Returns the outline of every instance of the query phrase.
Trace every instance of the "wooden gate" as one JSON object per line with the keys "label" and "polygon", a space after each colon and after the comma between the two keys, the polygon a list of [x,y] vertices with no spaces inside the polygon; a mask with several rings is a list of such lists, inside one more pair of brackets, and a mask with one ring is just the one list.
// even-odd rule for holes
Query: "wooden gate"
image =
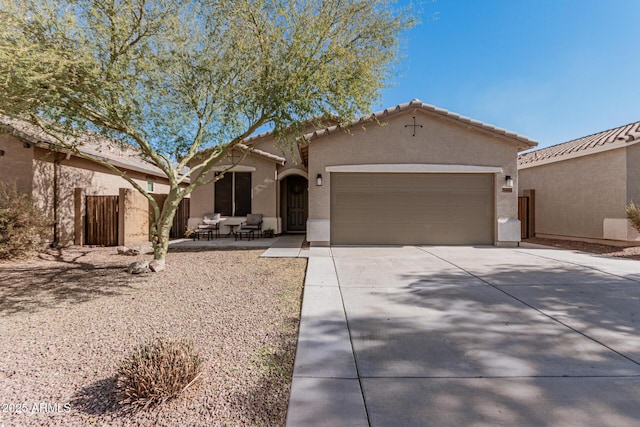
{"label": "wooden gate", "polygon": [[85,238],[85,245],[114,246],[118,246],[118,196],[86,196]]}
{"label": "wooden gate", "polygon": [[521,239],[525,239],[529,238],[529,197],[518,197],[518,218],[521,223]]}
{"label": "wooden gate", "polygon": [[[176,211],[173,221],[172,227],[170,231],[170,238],[182,238],[187,228],[190,211],[190,199],[184,197],[181,201]],[[152,194],[152,196],[158,204],[161,209],[168,195],[161,194]],[[149,206],[149,216],[150,226],[154,220],[154,213],[151,204]]]}

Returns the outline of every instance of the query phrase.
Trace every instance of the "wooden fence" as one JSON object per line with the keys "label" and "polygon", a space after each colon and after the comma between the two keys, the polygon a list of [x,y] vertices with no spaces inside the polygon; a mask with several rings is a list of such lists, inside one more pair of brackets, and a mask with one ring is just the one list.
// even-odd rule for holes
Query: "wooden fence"
{"label": "wooden fence", "polygon": [[530,237],[529,234],[529,217],[530,219],[529,210],[529,197],[518,197],[518,218],[521,223],[521,239],[525,239]]}
{"label": "wooden fence", "polygon": [[[170,238],[183,238],[186,230],[190,213],[190,199],[184,198],[180,203],[174,217],[172,227],[170,233]],[[159,194],[151,194],[160,207],[162,208],[167,197],[167,195]],[[151,204],[149,206],[149,216],[150,226],[154,220],[154,213]]]}
{"label": "wooden fence", "polygon": [[86,196],[85,236],[85,245],[114,246],[118,245],[118,218],[119,200],[118,196]]}

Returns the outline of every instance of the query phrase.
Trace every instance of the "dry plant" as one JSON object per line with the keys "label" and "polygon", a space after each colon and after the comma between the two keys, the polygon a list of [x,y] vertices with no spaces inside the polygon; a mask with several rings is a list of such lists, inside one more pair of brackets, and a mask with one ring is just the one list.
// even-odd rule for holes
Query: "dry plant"
{"label": "dry plant", "polygon": [[135,409],[145,409],[162,403],[177,396],[199,380],[202,374],[201,369],[202,360],[196,351],[192,342],[180,340],[156,339],[137,347],[120,366],[117,375],[117,390],[121,404],[129,405]]}
{"label": "dry plant", "polygon": [[636,205],[634,202],[630,202],[626,207],[627,216],[633,226],[636,230],[640,232],[640,206]]}
{"label": "dry plant", "polygon": [[18,191],[15,185],[12,186],[4,183],[0,183],[0,259],[9,259],[18,258],[43,248],[43,243],[51,231],[51,223],[41,210],[35,207],[32,199],[29,194]]}

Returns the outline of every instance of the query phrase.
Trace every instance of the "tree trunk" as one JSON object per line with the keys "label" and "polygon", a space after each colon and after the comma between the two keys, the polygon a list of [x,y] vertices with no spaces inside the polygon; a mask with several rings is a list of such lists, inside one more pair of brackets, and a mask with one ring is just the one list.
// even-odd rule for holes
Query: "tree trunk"
{"label": "tree trunk", "polygon": [[171,226],[167,227],[160,227],[154,232],[153,237],[154,260],[165,261],[168,249],[169,239],[170,230]]}
{"label": "tree trunk", "polygon": [[181,200],[170,200],[171,194],[169,194],[162,207],[159,217],[156,218],[151,228],[152,241],[154,252],[154,259],[164,263],[167,254],[170,236],[170,231],[173,224],[173,219],[180,201]]}

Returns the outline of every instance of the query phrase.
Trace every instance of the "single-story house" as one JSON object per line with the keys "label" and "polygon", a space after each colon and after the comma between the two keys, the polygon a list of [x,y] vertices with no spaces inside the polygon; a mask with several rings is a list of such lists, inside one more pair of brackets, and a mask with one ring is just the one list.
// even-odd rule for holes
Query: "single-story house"
{"label": "single-story house", "polygon": [[[143,196],[128,182],[107,168],[91,161],[78,157],[69,151],[60,149],[52,138],[30,124],[0,115],[0,181],[17,187],[19,191],[31,194],[37,206],[50,217],[52,228],[50,242],[60,246],[92,244],[99,245],[131,245],[149,240],[149,219],[148,200]],[[168,181],[160,169],[139,157],[133,149],[129,150],[114,141],[94,135],[79,148],[84,152],[99,157],[124,170],[141,186],[150,192],[160,195],[168,193]]]}
{"label": "single-story house", "polygon": [[517,164],[518,153],[536,146],[536,142],[526,137],[414,100],[357,120],[345,127],[337,125],[321,129],[309,129],[302,142],[290,151],[278,149],[270,132],[251,137],[225,161],[218,165],[217,172],[222,170],[247,147],[253,148],[248,156],[216,182],[198,189],[192,193],[190,227],[196,226],[208,212],[241,220],[249,213],[264,214],[264,229],[273,229],[275,233],[304,232],[312,246],[386,244],[481,244],[515,246],[520,240],[520,223],[518,219]]}
{"label": "single-story house", "polygon": [[529,206],[532,227],[537,237],[581,240],[608,243],[640,243],[640,234],[628,223],[625,206],[630,202],[640,203],[640,121],[594,134],[542,149],[521,154],[518,159],[518,171],[521,195],[531,195]]}

